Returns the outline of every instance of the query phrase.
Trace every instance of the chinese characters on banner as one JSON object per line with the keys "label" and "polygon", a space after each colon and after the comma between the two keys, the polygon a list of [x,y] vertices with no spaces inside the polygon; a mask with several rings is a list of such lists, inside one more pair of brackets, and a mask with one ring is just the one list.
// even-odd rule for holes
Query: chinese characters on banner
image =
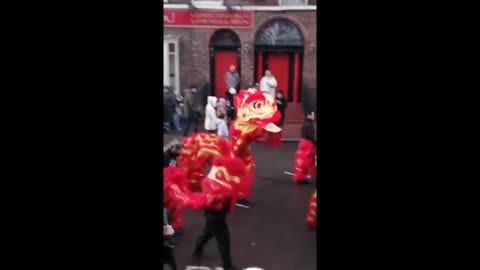
{"label": "chinese characters on banner", "polygon": [[197,27],[212,28],[220,28],[225,27],[230,28],[249,29],[253,28],[253,12],[249,11],[196,11],[174,10],[164,10],[164,27],[178,27],[193,28]]}

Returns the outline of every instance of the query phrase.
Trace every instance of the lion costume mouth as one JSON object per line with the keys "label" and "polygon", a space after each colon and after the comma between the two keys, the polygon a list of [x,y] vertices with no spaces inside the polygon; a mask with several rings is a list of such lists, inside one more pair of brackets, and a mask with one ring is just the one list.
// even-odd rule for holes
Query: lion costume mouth
{"label": "lion costume mouth", "polygon": [[282,129],[276,125],[272,123],[268,123],[270,124],[267,124],[264,128],[266,131],[274,133],[277,133],[282,131]]}
{"label": "lion costume mouth", "polygon": [[260,91],[258,92],[251,92],[243,90],[236,97],[235,102],[235,106],[238,110],[238,120],[242,122],[247,122],[254,123],[261,126],[261,128],[269,132],[273,133],[277,133],[281,131],[281,128],[273,123],[277,121],[281,118],[280,112],[277,111],[277,106],[275,100],[268,94]]}

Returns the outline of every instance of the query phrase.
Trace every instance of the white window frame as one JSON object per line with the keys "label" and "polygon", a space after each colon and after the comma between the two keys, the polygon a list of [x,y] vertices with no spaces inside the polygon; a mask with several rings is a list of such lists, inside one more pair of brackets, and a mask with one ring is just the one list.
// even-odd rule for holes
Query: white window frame
{"label": "white window frame", "polygon": [[303,4],[299,3],[301,4],[288,5],[282,4],[282,0],[278,0],[279,2],[279,6],[307,6],[308,4],[308,0],[296,0],[298,1],[302,1],[304,2]]}
{"label": "white window frame", "polygon": [[223,6],[223,0],[191,0],[192,5],[200,7],[203,6]]}
{"label": "white window frame", "polygon": [[[174,55],[175,75],[175,88],[171,89],[173,90],[179,90],[180,92],[180,82],[179,59],[179,39],[175,37],[168,35],[164,37],[164,86],[172,87],[170,79],[170,55]],[[169,52],[169,44],[174,44],[174,51],[173,53]]]}
{"label": "white window frame", "polygon": [[169,67],[168,48],[168,44],[164,39],[163,47],[163,51],[164,55],[163,59],[164,59],[163,67],[164,75],[163,73],[164,80],[163,84],[165,85],[163,86],[170,86],[169,71]]}

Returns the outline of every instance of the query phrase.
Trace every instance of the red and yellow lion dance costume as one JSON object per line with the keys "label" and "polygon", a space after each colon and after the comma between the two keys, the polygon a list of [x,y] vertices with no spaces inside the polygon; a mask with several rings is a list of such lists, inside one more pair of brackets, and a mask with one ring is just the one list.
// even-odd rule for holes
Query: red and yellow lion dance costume
{"label": "red and yellow lion dance costume", "polygon": [[230,211],[234,210],[235,201],[239,190],[244,190],[249,183],[242,181],[246,173],[244,164],[239,158],[231,157],[218,157],[213,160],[211,169],[208,175],[204,177],[201,182],[202,192],[190,192],[187,187],[188,177],[178,168],[172,167],[164,168],[164,205],[167,210],[173,214],[172,223],[172,227],[177,226],[184,226],[181,217],[184,208],[189,208],[195,210],[199,210],[205,207],[220,210],[225,204],[230,203],[232,207]]}
{"label": "red and yellow lion dance costume", "polygon": [[[307,225],[313,229],[316,229],[317,217],[316,218],[317,204],[317,191],[315,191],[310,200],[306,220]],[[315,158],[315,168],[317,164],[316,161],[316,156]]]}
{"label": "red and yellow lion dance costume", "polygon": [[[229,142],[214,134],[204,133],[198,133],[183,139],[184,147],[178,159],[178,167],[173,170],[164,171],[164,182],[168,184],[163,188],[167,202],[177,201],[179,206],[167,208],[172,214],[173,218],[172,225],[175,230],[183,230],[183,224],[181,218],[184,206],[195,210],[211,203],[211,197],[221,197],[217,192],[224,193],[223,197],[229,197],[235,200],[241,200],[249,198],[251,191],[251,185],[254,180],[254,162],[250,146],[267,133],[278,133],[282,129],[274,124],[281,116],[277,109],[275,100],[266,93],[249,89],[240,91],[235,97],[234,104],[237,114],[235,122],[231,124]],[[265,143],[272,147],[278,145],[278,141],[273,142],[268,140]],[[212,172],[220,175],[212,180]],[[179,180],[178,174],[183,174],[183,180]],[[207,168],[213,166],[207,176]],[[168,185],[177,186],[173,190]],[[218,189],[212,187],[223,187]]]}
{"label": "red and yellow lion dance costume", "polygon": [[314,144],[310,141],[305,139],[301,139],[297,150],[295,154],[295,158],[294,163],[295,167],[294,178],[293,178],[295,183],[306,180],[308,175],[313,176],[315,172],[315,162],[314,157],[316,152],[316,148]]}

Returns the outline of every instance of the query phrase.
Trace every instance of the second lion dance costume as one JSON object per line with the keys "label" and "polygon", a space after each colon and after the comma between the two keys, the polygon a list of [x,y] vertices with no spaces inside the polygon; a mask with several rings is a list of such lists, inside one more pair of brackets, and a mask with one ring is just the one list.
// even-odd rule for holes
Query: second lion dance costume
{"label": "second lion dance costume", "polygon": [[[170,212],[175,213],[173,219],[177,221],[181,219],[181,209],[186,208],[205,211],[206,225],[203,235],[198,239],[195,249],[195,255],[200,257],[207,241],[213,237],[217,240],[223,264],[225,270],[232,269],[230,254],[230,247],[228,227],[226,221],[226,214],[233,211],[236,201],[246,199],[250,196],[252,183],[254,179],[253,160],[250,145],[263,136],[268,132],[278,133],[282,130],[273,123],[279,120],[281,116],[272,97],[266,93],[250,90],[242,90],[235,96],[234,105],[237,111],[237,118],[230,128],[230,138],[228,142],[214,134],[198,133],[183,139],[183,148],[178,159],[178,168],[172,167],[164,168],[164,204]],[[206,175],[205,170],[206,166],[211,166],[210,172]]]}
{"label": "second lion dance costume", "polygon": [[299,184],[306,183],[307,176],[312,176],[315,171],[315,163],[314,158],[316,151],[316,147],[315,132],[313,124],[313,120],[307,117],[302,127],[301,134],[302,138],[301,138],[295,157],[294,166],[295,164],[295,170],[293,179],[295,183]]}
{"label": "second lion dance costume", "polygon": [[[306,222],[309,227],[313,229],[316,229],[317,221],[316,210],[317,212],[317,191],[315,191],[311,198],[309,203],[308,210],[306,217]],[[317,164],[316,160],[316,156],[315,158],[315,168]]]}
{"label": "second lion dance costume", "polygon": [[317,219],[316,215],[317,205],[317,199],[316,201],[317,192],[315,191],[310,200],[310,201],[306,218],[306,221],[307,225],[313,229],[317,228],[316,227],[316,223]]}

